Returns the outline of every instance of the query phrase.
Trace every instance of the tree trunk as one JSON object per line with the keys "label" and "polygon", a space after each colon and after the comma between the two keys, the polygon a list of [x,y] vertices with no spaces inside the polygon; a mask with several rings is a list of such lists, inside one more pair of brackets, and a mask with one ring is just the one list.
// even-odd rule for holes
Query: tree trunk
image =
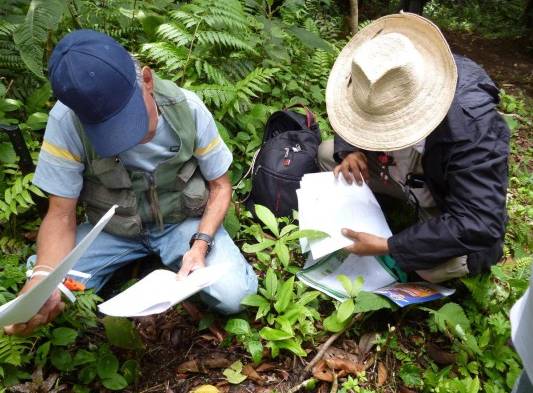
{"label": "tree trunk", "polygon": [[350,28],[352,35],[356,34],[358,30],[358,0],[350,0]]}

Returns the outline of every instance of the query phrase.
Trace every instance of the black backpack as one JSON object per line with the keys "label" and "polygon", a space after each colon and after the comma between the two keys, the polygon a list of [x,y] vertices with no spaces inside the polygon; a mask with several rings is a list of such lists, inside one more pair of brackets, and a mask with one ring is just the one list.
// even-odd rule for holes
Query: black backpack
{"label": "black backpack", "polygon": [[317,161],[318,148],[321,141],[320,131],[312,113],[305,106],[306,116],[288,109],[273,113],[269,118],[266,124],[262,145],[252,163],[252,186],[250,195],[246,202],[247,208],[255,214],[254,204],[260,204],[266,206],[278,217],[291,215],[293,210],[298,210],[296,189],[300,188],[300,181],[305,173],[319,172]]}

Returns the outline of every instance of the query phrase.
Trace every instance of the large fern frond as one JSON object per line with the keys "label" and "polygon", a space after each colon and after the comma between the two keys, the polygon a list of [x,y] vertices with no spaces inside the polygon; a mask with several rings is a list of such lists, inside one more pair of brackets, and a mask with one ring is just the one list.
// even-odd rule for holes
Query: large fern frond
{"label": "large fern frond", "polygon": [[204,78],[213,83],[221,85],[230,83],[222,71],[208,62],[204,60],[197,59],[195,62],[195,68],[197,73],[200,78]]}
{"label": "large fern frond", "polygon": [[243,50],[251,53],[255,53],[255,49],[249,44],[245,41],[227,32],[211,31],[202,31],[197,34],[198,42],[205,45],[217,45],[221,47],[226,47],[235,49],[239,50]]}
{"label": "large fern frond", "polygon": [[44,78],[43,69],[43,56],[44,50],[43,45],[47,38],[49,30],[56,28],[61,18],[66,7],[66,2],[59,0],[32,0],[24,23],[20,25],[14,33],[14,40],[24,62],[31,71],[39,77]]}
{"label": "large fern frond", "polygon": [[171,41],[179,46],[187,45],[191,42],[192,38],[192,34],[188,32],[184,26],[174,22],[166,23],[160,25],[157,29],[157,36],[164,40]]}
{"label": "large fern frond", "polygon": [[31,339],[14,336],[8,336],[0,333],[0,364],[10,364],[16,367],[21,365],[22,357],[24,354],[30,350],[32,343]]}
{"label": "large fern frond", "polygon": [[177,47],[171,43],[163,42],[152,43],[144,44],[141,49],[142,54],[151,61],[160,65],[164,68],[166,72],[172,72],[182,68],[185,65],[187,56],[187,50],[183,47]]}

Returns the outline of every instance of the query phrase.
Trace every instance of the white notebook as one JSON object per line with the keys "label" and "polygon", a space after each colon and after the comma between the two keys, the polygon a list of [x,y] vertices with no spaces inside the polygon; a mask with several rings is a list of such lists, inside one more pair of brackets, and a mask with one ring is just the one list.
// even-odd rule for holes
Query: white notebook
{"label": "white notebook", "polygon": [[176,277],[176,273],[169,270],[162,269],[153,271],[141,280],[114,297],[98,306],[100,312],[111,316],[126,317],[135,317],[161,313],[180,302],[219,280],[231,271],[231,264],[219,264],[198,269],[189,274],[185,279],[178,281]]}

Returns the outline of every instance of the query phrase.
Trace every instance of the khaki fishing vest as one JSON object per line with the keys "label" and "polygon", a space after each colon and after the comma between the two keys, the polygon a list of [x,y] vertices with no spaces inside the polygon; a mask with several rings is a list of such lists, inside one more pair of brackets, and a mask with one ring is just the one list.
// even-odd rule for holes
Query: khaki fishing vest
{"label": "khaki fishing vest", "polygon": [[94,225],[107,210],[115,204],[119,206],[104,230],[118,236],[132,237],[140,234],[147,225],[157,224],[161,230],[165,224],[178,223],[189,217],[196,217],[202,214],[208,198],[208,189],[199,169],[197,159],[193,156],[196,134],[195,122],[183,92],[172,82],[154,77],[154,97],[161,114],[179,138],[179,149],[176,155],[159,163],[153,172],[126,169],[118,157],[102,158],[96,154],[79,122],[77,127],[85,152],[84,184],[79,199],[85,204],[88,220]]}

